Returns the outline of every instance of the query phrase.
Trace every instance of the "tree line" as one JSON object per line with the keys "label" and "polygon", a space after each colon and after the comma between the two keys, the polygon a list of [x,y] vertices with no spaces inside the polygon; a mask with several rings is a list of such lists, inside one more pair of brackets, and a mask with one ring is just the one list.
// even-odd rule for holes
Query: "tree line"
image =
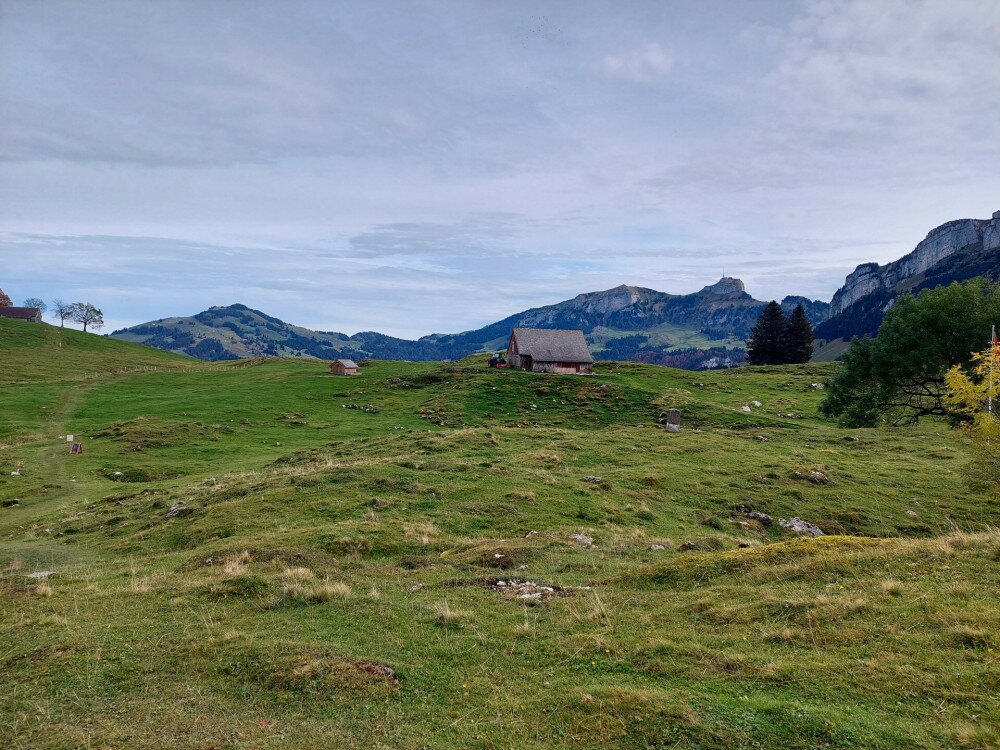
{"label": "tree line", "polygon": [[[102,310],[89,302],[76,302],[68,303],[56,298],[51,305],[52,315],[60,321],[60,327],[64,327],[67,320],[81,324],[85,333],[89,329],[98,330],[103,327],[104,323]],[[51,308],[40,298],[29,297],[22,302],[24,307],[38,308],[44,314]]]}
{"label": "tree line", "polygon": [[787,318],[777,301],[771,301],[765,307],[753,328],[747,343],[747,362],[752,365],[799,364],[809,362],[812,356],[814,339],[813,329],[802,304],[798,304]]}

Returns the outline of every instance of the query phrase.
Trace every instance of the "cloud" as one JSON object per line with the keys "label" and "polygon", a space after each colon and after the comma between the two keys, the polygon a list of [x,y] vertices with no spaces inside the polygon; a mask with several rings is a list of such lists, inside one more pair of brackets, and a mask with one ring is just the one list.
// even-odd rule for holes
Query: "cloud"
{"label": "cloud", "polygon": [[636,82],[648,82],[661,77],[671,71],[675,64],[675,60],[663,50],[659,44],[653,43],[647,43],[640,48],[616,55],[606,55],[600,63],[600,68],[606,77]]}

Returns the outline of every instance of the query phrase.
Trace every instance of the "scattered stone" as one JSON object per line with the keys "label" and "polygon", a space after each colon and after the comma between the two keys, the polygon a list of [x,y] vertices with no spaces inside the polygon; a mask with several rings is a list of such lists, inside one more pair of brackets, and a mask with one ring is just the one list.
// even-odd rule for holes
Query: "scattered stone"
{"label": "scattered stone", "polygon": [[905,511],[907,515],[912,517],[916,517],[918,514],[914,511],[911,509],[909,509]]}
{"label": "scattered stone", "polygon": [[593,544],[593,538],[585,534],[579,533],[575,533],[570,535],[569,534],[569,539],[587,547],[591,547]]}
{"label": "scattered stone", "polygon": [[783,527],[799,533],[804,533],[816,537],[825,535],[823,531],[817,526],[805,521],[798,517],[790,519],[779,519],[779,524]]}
{"label": "scattered stone", "polygon": [[497,559],[501,559],[505,557],[505,555],[501,553],[494,553],[494,558]]}
{"label": "scattered stone", "polygon": [[588,475],[588,476],[583,477],[582,481],[587,482],[599,484],[603,482],[603,478],[599,476]]}
{"label": "scattered stone", "polygon": [[758,511],[751,511],[746,514],[747,518],[754,520],[762,524],[763,526],[768,527],[773,524],[773,518],[768,514]]}
{"label": "scattered stone", "polygon": [[408,588],[409,593],[414,593],[418,591],[424,587],[424,584],[420,583],[415,583]]}
{"label": "scattered stone", "polygon": [[27,574],[26,577],[30,579],[39,580],[44,580],[53,575],[54,575],[54,571],[48,571],[44,570],[42,571],[37,571]]}
{"label": "scattered stone", "polygon": [[673,433],[680,433],[681,429],[680,425],[668,423],[664,425],[666,431]]}
{"label": "scattered stone", "polygon": [[741,407],[741,411],[745,413],[751,413],[752,411],[751,407],[748,405],[743,405],[745,406]]}
{"label": "scattered stone", "polygon": [[810,471],[808,476],[809,480],[815,483],[829,483],[829,477],[823,472],[814,470]]}
{"label": "scattered stone", "polygon": [[811,383],[809,387],[813,390],[822,390],[826,387],[821,383]]}
{"label": "scattered stone", "polygon": [[179,502],[178,504],[171,506],[165,516],[167,518],[183,517],[191,514],[194,510]]}
{"label": "scattered stone", "polygon": [[677,548],[681,552],[685,552],[695,550],[699,547],[695,542],[691,541],[685,541]]}
{"label": "scattered stone", "polygon": [[15,507],[20,505],[20,498],[14,498],[8,500],[0,501],[0,507],[5,508],[11,507]]}
{"label": "scattered stone", "polygon": [[538,532],[534,530],[531,530],[524,535],[524,538],[530,538],[538,535]]}
{"label": "scattered stone", "polygon": [[763,435],[756,435],[755,438],[759,441],[765,442],[769,442],[769,438]]}
{"label": "scattered stone", "polygon": [[114,473],[113,471],[113,476],[118,477],[125,475],[120,471],[115,471]]}
{"label": "scattered stone", "polygon": [[18,470],[13,470],[10,475],[13,477],[17,477],[21,475],[20,471]]}
{"label": "scattered stone", "polygon": [[510,579],[506,580],[498,580],[492,584],[487,584],[488,588],[498,592],[505,598],[521,600],[527,602],[544,600],[560,595],[561,589],[551,586],[540,584],[531,580],[517,579]]}
{"label": "scattered stone", "polygon": [[661,544],[657,544],[655,543],[650,546],[650,550],[653,551],[661,551],[665,550],[665,546]]}
{"label": "scattered stone", "polygon": [[848,435],[850,436],[846,436],[842,439],[845,441],[852,442],[859,442],[860,440],[861,439],[857,437]]}
{"label": "scattered stone", "polygon": [[755,400],[751,402],[751,406],[755,407],[756,408],[761,408],[763,404],[759,401]]}

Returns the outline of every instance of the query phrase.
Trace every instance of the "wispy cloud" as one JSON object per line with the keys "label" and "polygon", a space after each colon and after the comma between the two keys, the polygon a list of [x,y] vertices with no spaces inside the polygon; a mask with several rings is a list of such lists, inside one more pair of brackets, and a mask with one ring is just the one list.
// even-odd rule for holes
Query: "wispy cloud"
{"label": "wispy cloud", "polygon": [[659,44],[653,43],[646,43],[639,48],[620,54],[610,54],[605,56],[601,62],[600,67],[603,73],[608,77],[637,82],[647,82],[658,78],[668,73],[675,66],[675,60],[663,50]]}

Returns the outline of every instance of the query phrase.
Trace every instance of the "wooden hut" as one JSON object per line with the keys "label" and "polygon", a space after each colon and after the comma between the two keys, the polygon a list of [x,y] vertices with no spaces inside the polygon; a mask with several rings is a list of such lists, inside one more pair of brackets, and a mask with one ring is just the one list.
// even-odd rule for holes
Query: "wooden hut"
{"label": "wooden hut", "polygon": [[332,375],[349,376],[353,376],[358,374],[358,365],[353,360],[347,359],[337,359],[330,363],[330,371]]}
{"label": "wooden hut", "polygon": [[511,368],[537,372],[584,374],[592,374],[593,359],[582,330],[571,330],[514,328],[507,347],[507,360]]}
{"label": "wooden hut", "polygon": [[5,307],[0,307],[0,317],[23,320],[33,322],[42,323],[42,314],[40,308],[30,307],[19,307],[7,306]]}

